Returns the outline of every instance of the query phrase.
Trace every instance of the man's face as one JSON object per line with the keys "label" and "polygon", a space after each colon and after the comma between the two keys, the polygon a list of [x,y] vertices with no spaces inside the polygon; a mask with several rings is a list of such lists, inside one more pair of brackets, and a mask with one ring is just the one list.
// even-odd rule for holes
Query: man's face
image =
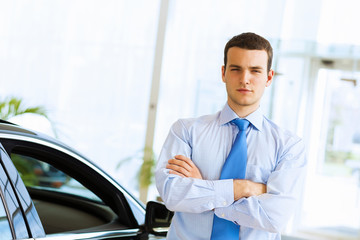
{"label": "man's face", "polygon": [[222,79],[226,86],[228,97],[228,104],[236,113],[249,114],[254,111],[259,107],[261,98],[266,87],[270,86],[274,74],[273,70],[267,71],[267,63],[268,57],[265,50],[249,50],[236,47],[233,47],[228,50],[227,57],[227,66],[222,68]]}

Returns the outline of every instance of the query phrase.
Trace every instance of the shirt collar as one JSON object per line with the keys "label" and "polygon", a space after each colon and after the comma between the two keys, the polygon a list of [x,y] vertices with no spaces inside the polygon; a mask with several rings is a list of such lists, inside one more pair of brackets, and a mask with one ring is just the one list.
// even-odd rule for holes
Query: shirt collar
{"label": "shirt collar", "polygon": [[[229,123],[231,121],[236,118],[239,118],[237,114],[229,107],[228,103],[227,102],[220,113],[219,124],[222,125]],[[248,120],[257,130],[261,131],[262,130],[262,126],[263,120],[264,117],[260,108],[257,109],[257,110],[250,114],[244,119]]]}

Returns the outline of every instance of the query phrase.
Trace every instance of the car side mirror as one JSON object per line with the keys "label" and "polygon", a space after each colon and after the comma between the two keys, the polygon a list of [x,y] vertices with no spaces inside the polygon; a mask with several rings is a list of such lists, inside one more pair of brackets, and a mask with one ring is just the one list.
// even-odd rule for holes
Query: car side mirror
{"label": "car side mirror", "polygon": [[153,234],[155,235],[166,236],[168,230],[171,223],[171,220],[174,214],[173,212],[169,211],[163,203],[153,201],[149,201],[146,206],[145,226],[146,226],[148,232]]}

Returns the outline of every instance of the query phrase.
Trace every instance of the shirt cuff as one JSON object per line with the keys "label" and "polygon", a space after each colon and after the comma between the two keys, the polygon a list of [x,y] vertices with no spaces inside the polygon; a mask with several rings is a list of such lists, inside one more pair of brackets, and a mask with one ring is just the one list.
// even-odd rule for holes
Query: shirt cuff
{"label": "shirt cuff", "polygon": [[222,180],[214,181],[215,199],[215,208],[221,208],[230,206],[234,201],[234,194],[233,183],[233,179],[226,179]]}

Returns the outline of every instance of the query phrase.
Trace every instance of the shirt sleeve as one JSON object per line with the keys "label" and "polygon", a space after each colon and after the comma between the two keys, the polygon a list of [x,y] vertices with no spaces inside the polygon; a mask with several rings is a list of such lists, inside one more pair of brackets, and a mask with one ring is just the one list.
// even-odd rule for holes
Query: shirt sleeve
{"label": "shirt sleeve", "polygon": [[169,170],[166,167],[168,160],[173,158],[176,155],[182,155],[191,158],[192,149],[191,148],[191,137],[183,122],[179,119],[171,128],[168,136],[164,143],[163,148],[160,154],[155,173],[156,186],[162,199],[169,210],[174,211],[194,213],[199,213],[212,210],[218,207],[228,207],[234,202],[233,183],[233,179],[211,181],[191,178],[184,178],[173,174],[169,174]]}
{"label": "shirt sleeve", "polygon": [[306,160],[303,142],[300,140],[292,142],[283,152],[276,168],[270,175],[267,182],[267,193],[257,196],[240,199],[229,206],[225,207],[216,208],[215,213],[218,217],[226,219],[242,226],[273,232],[279,232],[285,227],[298,204],[302,194],[306,171]]}

